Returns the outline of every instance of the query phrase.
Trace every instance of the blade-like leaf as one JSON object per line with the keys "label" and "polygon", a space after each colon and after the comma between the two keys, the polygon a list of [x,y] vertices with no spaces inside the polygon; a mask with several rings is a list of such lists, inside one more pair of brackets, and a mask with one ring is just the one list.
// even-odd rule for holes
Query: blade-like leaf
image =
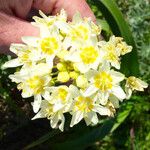
{"label": "blade-like leaf", "polygon": [[[106,120],[104,124],[96,127],[88,128],[90,129],[82,134],[79,133],[72,139],[68,137],[69,138],[65,139],[65,142],[61,143],[56,143],[54,147],[54,149],[63,150],[70,149],[75,150],[79,149],[77,150],[83,150],[83,149],[97,141],[101,140],[102,139],[107,135],[108,135],[113,125],[114,121],[114,119],[108,119],[110,120]],[[85,130],[83,129],[82,129],[80,130]]]}
{"label": "blade-like leaf", "polygon": [[44,135],[37,140],[35,141],[23,148],[23,150],[27,150],[37,146],[47,141],[54,136],[60,133],[62,131],[56,130],[55,130],[51,131],[51,132]]}

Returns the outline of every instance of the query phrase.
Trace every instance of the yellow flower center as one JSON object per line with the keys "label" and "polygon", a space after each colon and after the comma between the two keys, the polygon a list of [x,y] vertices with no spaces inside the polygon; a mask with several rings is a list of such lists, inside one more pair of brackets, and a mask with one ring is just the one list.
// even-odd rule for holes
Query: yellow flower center
{"label": "yellow flower center", "polygon": [[87,97],[84,97],[80,96],[76,99],[78,100],[75,102],[75,109],[80,110],[78,111],[87,112],[85,113],[92,111],[92,110],[94,106],[93,107],[93,102],[91,98]]}
{"label": "yellow flower center", "polygon": [[48,38],[44,38],[41,43],[41,48],[42,52],[48,55],[52,55],[54,52],[54,51],[58,49],[59,45],[57,40],[55,39],[57,38],[51,37],[46,37]]}
{"label": "yellow flower center", "polygon": [[112,88],[112,82],[113,80],[111,76],[109,76],[111,75],[107,73],[103,71],[103,72],[100,73],[95,76],[94,78],[95,84],[94,82],[95,86],[95,87],[99,88],[102,92],[106,91]]}
{"label": "yellow flower center", "polygon": [[115,52],[108,52],[105,58],[111,61],[120,61],[117,59],[119,59],[117,55],[116,56]]}
{"label": "yellow flower center", "polygon": [[63,101],[61,102],[66,102],[66,98],[68,93],[64,88],[59,88],[58,91],[58,98],[59,98]]}
{"label": "yellow flower center", "polygon": [[24,53],[20,58],[22,62],[24,62],[28,61],[29,57],[30,56],[26,53]]}
{"label": "yellow flower center", "polygon": [[80,26],[75,27],[75,29],[73,29],[71,33],[72,39],[73,40],[77,40],[78,38],[82,38],[83,40],[87,40],[88,39],[88,35],[89,31],[88,28],[82,25],[78,25]]}
{"label": "yellow flower center", "polygon": [[31,52],[31,50],[26,50],[26,51],[20,54],[18,54],[18,56],[21,62],[29,62],[30,60],[29,55]]}
{"label": "yellow flower center", "polygon": [[105,57],[105,59],[112,61],[117,61],[118,63],[119,59],[117,53],[116,55],[115,47],[116,49],[115,45],[111,44],[107,44],[109,45],[106,45],[105,50],[106,48],[107,53]]}
{"label": "yellow flower center", "polygon": [[33,77],[27,80],[27,83],[30,88],[34,91],[34,94],[39,94],[43,92],[44,82],[44,80],[38,76],[33,76]]}
{"label": "yellow flower center", "polygon": [[90,47],[87,47],[83,49],[82,50],[80,54],[81,60],[82,58],[83,63],[88,64],[94,63],[96,60],[98,56],[98,52],[97,51],[93,46],[88,46]]}

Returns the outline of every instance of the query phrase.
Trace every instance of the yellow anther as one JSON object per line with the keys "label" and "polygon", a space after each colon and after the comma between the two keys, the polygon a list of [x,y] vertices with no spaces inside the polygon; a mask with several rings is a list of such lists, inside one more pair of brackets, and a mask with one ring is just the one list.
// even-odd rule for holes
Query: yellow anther
{"label": "yellow anther", "polygon": [[81,60],[82,58],[83,63],[88,64],[94,63],[96,60],[98,56],[98,51],[92,46],[87,47],[83,48],[83,49],[80,54]]}
{"label": "yellow anther", "polygon": [[76,99],[78,100],[75,102],[75,109],[80,110],[78,111],[87,112],[85,113],[92,111],[93,107],[93,102],[91,98],[87,97],[84,97],[80,96]]}
{"label": "yellow anther", "polygon": [[58,91],[58,98],[62,100],[62,102],[66,102],[66,98],[68,93],[67,90],[66,90],[63,88],[59,88]]}
{"label": "yellow anther", "polygon": [[57,38],[51,37],[46,37],[48,38],[44,38],[41,42],[41,48],[42,52],[48,55],[52,55],[54,52],[54,51],[58,49],[59,45],[57,40],[55,39]]}
{"label": "yellow anther", "polygon": [[112,84],[113,80],[110,74],[109,74],[105,72],[100,72],[102,73],[97,74],[94,78],[95,83],[94,83],[97,88],[98,88],[103,92],[104,92],[112,88]]}
{"label": "yellow anther", "polygon": [[38,76],[34,76],[30,78],[27,80],[27,82],[28,86],[33,90],[34,94],[37,94],[42,93],[44,84],[44,80],[40,77]]}

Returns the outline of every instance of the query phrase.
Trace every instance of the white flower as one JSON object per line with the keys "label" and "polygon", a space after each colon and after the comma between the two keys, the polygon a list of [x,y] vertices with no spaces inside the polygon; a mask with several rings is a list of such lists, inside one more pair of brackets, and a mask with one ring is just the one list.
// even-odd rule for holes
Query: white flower
{"label": "white flower", "polygon": [[74,63],[74,66],[82,73],[84,73],[90,70],[90,69],[94,69],[96,70],[102,59],[101,60],[101,55],[100,51],[97,46],[92,45],[89,45],[85,46],[77,50],[71,49],[69,53],[65,58],[65,59],[70,61]]}
{"label": "white flower", "polygon": [[120,54],[119,50],[116,48],[115,44],[111,41],[107,42],[103,41],[100,41],[98,45],[99,45],[101,49],[104,53],[104,55],[103,59],[106,61],[110,62],[112,66],[116,68],[116,69],[120,69],[120,57],[119,59]]}
{"label": "white flower", "polygon": [[39,64],[35,66],[33,66],[30,68],[23,68],[18,72],[17,72],[13,75],[11,75],[9,76],[12,81],[18,83],[18,86],[17,86],[19,90],[22,90],[22,96],[23,98],[27,98],[33,96],[34,96],[34,100],[33,107],[34,112],[37,112],[39,109],[42,98],[46,93],[47,91],[43,88],[47,86],[51,79],[51,76],[50,78],[49,74],[51,71],[51,70],[47,64]]}
{"label": "white flower", "polygon": [[[61,85],[63,86],[53,87],[47,87],[46,89],[50,94],[44,96],[45,100],[42,100],[41,107],[40,111],[37,113],[33,119],[42,118],[46,118],[50,120],[51,126],[53,128],[57,128],[55,127],[59,126],[59,128],[62,132],[64,129],[64,124],[65,120],[64,113],[68,112],[70,109],[72,102],[72,98],[76,95],[72,93],[74,92],[74,86],[70,86],[69,88],[66,86]],[[59,121],[61,121],[61,122],[58,126]]]}
{"label": "white flower", "polygon": [[63,47],[67,48],[71,47],[75,48],[79,48],[83,46],[84,45],[86,45],[94,41],[96,44],[98,39],[97,36],[100,34],[101,30],[98,26],[93,23],[90,19],[86,18],[82,19],[82,18],[79,13],[76,13],[73,18],[73,21],[71,22],[69,22],[69,26],[67,32],[65,32],[66,34],[66,36],[64,40],[64,44],[65,46]]}
{"label": "white flower", "polygon": [[71,114],[72,114],[72,118],[70,126],[71,127],[78,123],[83,119],[84,119],[87,125],[92,124],[90,123],[95,124],[99,123],[98,122],[98,120],[97,113],[101,115],[108,115],[109,117],[110,113],[109,109],[107,109],[107,108],[100,105],[96,103],[97,99],[97,97],[95,96],[85,97],[78,91],[76,91],[77,96],[75,97],[73,102]]}
{"label": "white flower", "polygon": [[128,46],[125,42],[122,42],[117,44],[117,48],[120,52],[121,55],[124,55],[132,51],[132,46]]}
{"label": "white flower", "polygon": [[[124,81],[124,75],[119,72],[113,71],[115,70],[110,70],[110,68],[109,64],[105,63],[107,64],[103,64],[103,66],[97,71],[93,71],[93,75],[91,70],[88,74],[87,72],[87,77],[89,76],[90,85],[89,86],[85,91],[84,94],[85,96],[89,96],[95,93],[97,93],[98,98],[100,103],[103,105],[105,105],[107,103],[109,95],[112,94],[116,96],[117,98],[122,100],[125,99],[126,96],[124,92],[120,86],[119,84],[123,79]],[[90,76],[89,74],[90,72]],[[92,73],[92,77],[91,75]]]}
{"label": "white flower", "polygon": [[112,45],[113,43],[119,53],[119,55],[124,55],[132,51],[132,46],[127,45],[127,43],[123,41],[123,38],[121,37],[115,37],[114,35],[112,36],[111,36],[109,41],[110,43],[111,41]]}
{"label": "white flower", "polygon": [[129,99],[131,97],[132,93],[132,91],[136,90],[139,91],[143,91],[145,90],[143,89],[148,87],[148,84],[145,82],[141,80],[140,79],[133,76],[131,76],[127,78],[126,81],[125,89],[127,96],[126,98]]}
{"label": "white flower", "polygon": [[[23,44],[11,44],[10,49],[11,52],[15,53],[18,57],[7,62],[3,65],[3,68],[8,68],[21,66],[23,65],[27,67],[32,65],[36,64],[37,61],[40,60],[40,56],[38,52],[37,54],[37,49],[33,48],[35,47],[25,45]],[[35,54],[36,52],[36,56]]]}
{"label": "white flower", "polygon": [[[32,120],[40,118],[46,118],[50,120],[50,123],[52,128],[57,128],[55,127],[59,126],[59,128],[62,132],[64,128],[65,118],[63,114],[62,110],[56,111],[54,113],[53,108],[54,107],[53,104],[51,104],[49,100],[42,100],[40,108],[40,110],[32,119]],[[59,121],[61,121],[61,122],[58,126]]]}
{"label": "white flower", "polygon": [[52,26],[56,24],[56,22],[60,21],[58,22],[66,22],[67,20],[67,14],[66,13],[63,9],[59,12],[61,13],[56,16],[47,16],[41,11],[39,11],[39,13],[43,18],[38,17],[36,16],[32,18],[36,21],[34,22],[32,22],[32,24],[38,27],[44,26],[46,28],[54,27]]}
{"label": "white flower", "polygon": [[63,85],[56,87],[47,87],[45,88],[47,92],[48,91],[52,94],[48,97],[47,98],[49,99],[50,103],[54,105],[53,107],[53,111],[55,112],[61,109],[63,109],[63,112],[67,112],[69,108],[72,98],[71,100],[72,96],[70,92],[70,88],[72,87],[68,88],[67,86]]}
{"label": "white flower", "polygon": [[28,37],[24,37],[22,38],[23,42],[30,46],[32,42],[32,47],[34,44],[34,46],[37,50],[37,52],[35,53],[39,54],[40,52],[41,60],[45,58],[47,63],[52,69],[53,63],[54,58],[61,49],[61,40],[59,36],[58,35],[57,37],[58,33],[55,33],[51,35],[50,33],[47,33],[46,37],[40,38]]}

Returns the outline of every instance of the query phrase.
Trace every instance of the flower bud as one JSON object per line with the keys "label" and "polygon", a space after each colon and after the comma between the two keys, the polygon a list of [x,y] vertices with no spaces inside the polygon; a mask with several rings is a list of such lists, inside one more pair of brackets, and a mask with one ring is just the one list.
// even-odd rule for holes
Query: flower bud
{"label": "flower bud", "polygon": [[57,80],[61,82],[65,82],[69,81],[70,77],[67,71],[62,71],[64,72],[59,72],[57,78]]}
{"label": "flower bud", "polygon": [[82,75],[78,76],[78,78],[76,79],[76,83],[78,87],[82,88],[86,88],[88,84],[88,82],[86,78]]}

